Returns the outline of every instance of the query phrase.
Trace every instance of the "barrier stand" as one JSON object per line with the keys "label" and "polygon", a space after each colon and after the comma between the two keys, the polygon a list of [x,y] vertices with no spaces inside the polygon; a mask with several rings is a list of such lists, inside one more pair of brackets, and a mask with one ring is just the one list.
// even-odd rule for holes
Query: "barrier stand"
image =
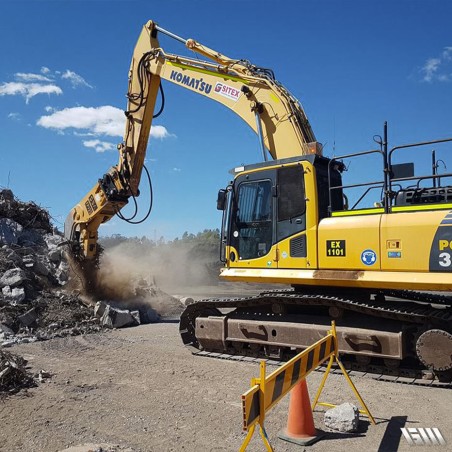
{"label": "barrier stand", "polygon": [[[334,407],[338,406],[330,403],[322,402],[318,401],[334,362],[338,364],[342,372],[355,395],[361,404],[363,409],[359,410],[360,414],[368,415],[367,416],[373,425],[377,425],[373,417],[367,407],[365,403],[351,379],[347,371],[340,360],[338,354],[338,350],[336,350],[331,356],[325,372],[318,390],[313,402],[312,407],[313,412],[317,405],[328,407]],[[332,330],[328,333],[331,333],[335,339],[336,347],[338,347],[337,343],[337,339],[335,323],[336,322],[332,321]]]}
{"label": "barrier stand", "polygon": [[[259,407],[259,431],[267,450],[268,451],[273,452],[273,448],[269,442],[268,437],[266,433],[264,425],[265,415],[265,381],[266,365],[265,361],[261,361],[260,366],[260,378],[251,378],[251,387],[258,387]],[[256,423],[253,423],[249,429],[246,437],[240,449],[240,452],[245,451],[255,431]]]}
{"label": "barrier stand", "polygon": [[259,424],[260,434],[266,447],[267,451],[273,451],[264,427],[265,413],[275,406],[279,401],[283,397],[306,377],[306,376],[329,358],[329,362],[313,404],[308,413],[312,416],[312,410],[318,405],[333,407],[337,405],[318,401],[334,362],[338,364],[346,379],[363,408],[360,413],[368,416],[371,423],[375,425],[375,421],[338,357],[339,352],[335,324],[333,320],[331,329],[326,336],[300,353],[266,377],[266,368],[265,361],[260,362],[260,377],[251,379],[251,387],[246,393],[242,394],[243,422],[243,430],[248,432],[240,448],[240,452],[245,451],[254,433],[257,424]]}

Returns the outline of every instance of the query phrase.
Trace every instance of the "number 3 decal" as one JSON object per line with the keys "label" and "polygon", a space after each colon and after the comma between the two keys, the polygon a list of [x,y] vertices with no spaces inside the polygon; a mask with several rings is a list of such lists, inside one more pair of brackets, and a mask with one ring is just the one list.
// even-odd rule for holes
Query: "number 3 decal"
{"label": "number 3 decal", "polygon": [[439,265],[443,267],[447,267],[451,266],[452,262],[451,260],[451,256],[448,252],[444,252],[439,254]]}

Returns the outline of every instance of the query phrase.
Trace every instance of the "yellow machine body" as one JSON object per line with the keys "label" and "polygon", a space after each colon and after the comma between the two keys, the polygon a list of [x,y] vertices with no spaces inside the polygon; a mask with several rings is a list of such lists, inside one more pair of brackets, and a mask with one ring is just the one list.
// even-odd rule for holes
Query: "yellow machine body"
{"label": "yellow machine body", "polygon": [[[223,280],[300,285],[316,285],[381,289],[450,291],[452,287],[452,226],[449,222],[452,215],[452,204],[444,203],[413,206],[394,206],[387,214],[382,207],[364,209],[332,211],[329,217],[319,218],[319,189],[327,191],[328,187],[318,187],[316,168],[311,161],[302,160],[295,163],[273,165],[241,172],[238,177],[245,180],[253,175],[265,179],[270,172],[278,168],[298,167],[304,180],[306,206],[304,215],[306,224],[304,229],[272,244],[267,253],[255,258],[242,258],[237,247],[229,245],[226,249],[226,267],[220,272]],[[302,238],[306,249],[303,256],[293,256],[293,242]],[[273,224],[278,228],[278,218],[273,218]],[[232,230],[232,235],[240,233]]]}

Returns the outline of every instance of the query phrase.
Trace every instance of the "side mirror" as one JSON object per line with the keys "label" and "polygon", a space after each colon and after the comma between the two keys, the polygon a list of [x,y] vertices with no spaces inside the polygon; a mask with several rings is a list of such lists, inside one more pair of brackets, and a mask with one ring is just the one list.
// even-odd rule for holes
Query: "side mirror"
{"label": "side mirror", "polygon": [[227,195],[227,190],[224,189],[220,189],[218,193],[217,202],[217,210],[225,211],[224,210],[226,205]]}

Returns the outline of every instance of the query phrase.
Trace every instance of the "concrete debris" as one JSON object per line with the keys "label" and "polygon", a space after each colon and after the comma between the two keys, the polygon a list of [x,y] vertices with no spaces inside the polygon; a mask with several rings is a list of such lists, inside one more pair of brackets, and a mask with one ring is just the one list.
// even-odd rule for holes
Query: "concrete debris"
{"label": "concrete debris", "polygon": [[27,278],[24,270],[20,268],[14,268],[4,272],[0,279],[0,287],[10,286],[11,287],[16,287],[21,285],[25,282]]}
{"label": "concrete debris", "polygon": [[17,355],[4,351],[0,348],[0,394],[10,393],[14,393],[23,388],[31,387],[36,385],[34,379],[29,373],[26,368],[27,361]]}
{"label": "concrete debris", "polygon": [[99,318],[101,318],[103,315],[108,305],[103,301],[99,301],[95,304],[94,309],[94,315]]}
{"label": "concrete debris", "polygon": [[100,319],[100,324],[109,328],[122,328],[128,326],[135,326],[141,324],[140,313],[137,311],[130,311],[127,309],[121,309],[115,308],[111,306],[103,301],[98,301],[94,307],[94,315]]}
{"label": "concrete debris", "polygon": [[121,309],[116,306],[113,306],[103,301],[98,301],[94,307],[94,315],[100,319],[101,325],[111,328],[119,328],[159,322],[161,319],[160,315],[152,308],[145,304],[140,305],[135,302],[134,307],[137,309],[131,310]]}
{"label": "concrete debris", "polygon": [[48,259],[53,263],[60,263],[61,259],[62,259],[61,252],[59,249],[51,249],[48,253]]}
{"label": "concrete debris", "polygon": [[23,229],[21,225],[14,221],[8,218],[0,218],[0,244],[12,245],[17,244]]}
{"label": "concrete debris", "polygon": [[[162,315],[178,315],[183,308],[178,301],[144,281],[137,285],[137,289],[131,300],[96,304],[95,310],[85,304],[77,293],[68,292],[66,284],[70,278],[70,267],[62,247],[65,242],[63,235],[52,226],[48,212],[32,202],[25,203],[16,199],[12,191],[7,189],[0,189],[0,347],[10,347],[17,344],[68,336],[97,332],[107,328],[118,328],[160,321],[160,316],[155,309],[159,309]],[[148,303],[151,298],[156,304]]]}
{"label": "concrete debris", "polygon": [[52,232],[53,228],[50,221],[50,216],[48,212],[35,204],[34,202],[24,203],[16,200],[11,190],[3,189],[0,192],[0,217],[13,220],[21,226],[23,231],[34,231],[41,230],[48,233]]}
{"label": "concrete debris", "polygon": [[25,300],[25,292],[23,288],[16,288],[18,287],[11,288],[10,286],[6,286],[1,289],[3,290],[2,291],[3,299],[7,302],[14,306],[19,304],[23,301]]}
{"label": "concrete debris", "polygon": [[359,418],[359,409],[354,405],[350,403],[344,403],[325,412],[324,419],[324,423],[327,428],[337,431],[342,432],[355,432],[358,430]]}
{"label": "concrete debris", "polygon": [[44,370],[40,370],[36,376],[36,377],[40,383],[41,383],[48,379],[52,377],[52,375],[51,373]]}
{"label": "concrete debris", "polygon": [[52,227],[48,212],[33,203],[24,203],[16,200],[11,190],[0,189],[0,346],[7,347],[17,344],[66,336],[100,331],[102,327],[90,308],[84,305],[79,296],[62,290],[69,279],[69,266],[64,257],[61,246],[64,242],[64,237]]}
{"label": "concrete debris", "polygon": [[100,315],[100,324],[109,328],[120,328],[130,326],[135,326],[141,324],[140,316],[138,311],[132,311],[121,309],[115,308],[105,303],[101,303],[97,310],[97,315]]}

